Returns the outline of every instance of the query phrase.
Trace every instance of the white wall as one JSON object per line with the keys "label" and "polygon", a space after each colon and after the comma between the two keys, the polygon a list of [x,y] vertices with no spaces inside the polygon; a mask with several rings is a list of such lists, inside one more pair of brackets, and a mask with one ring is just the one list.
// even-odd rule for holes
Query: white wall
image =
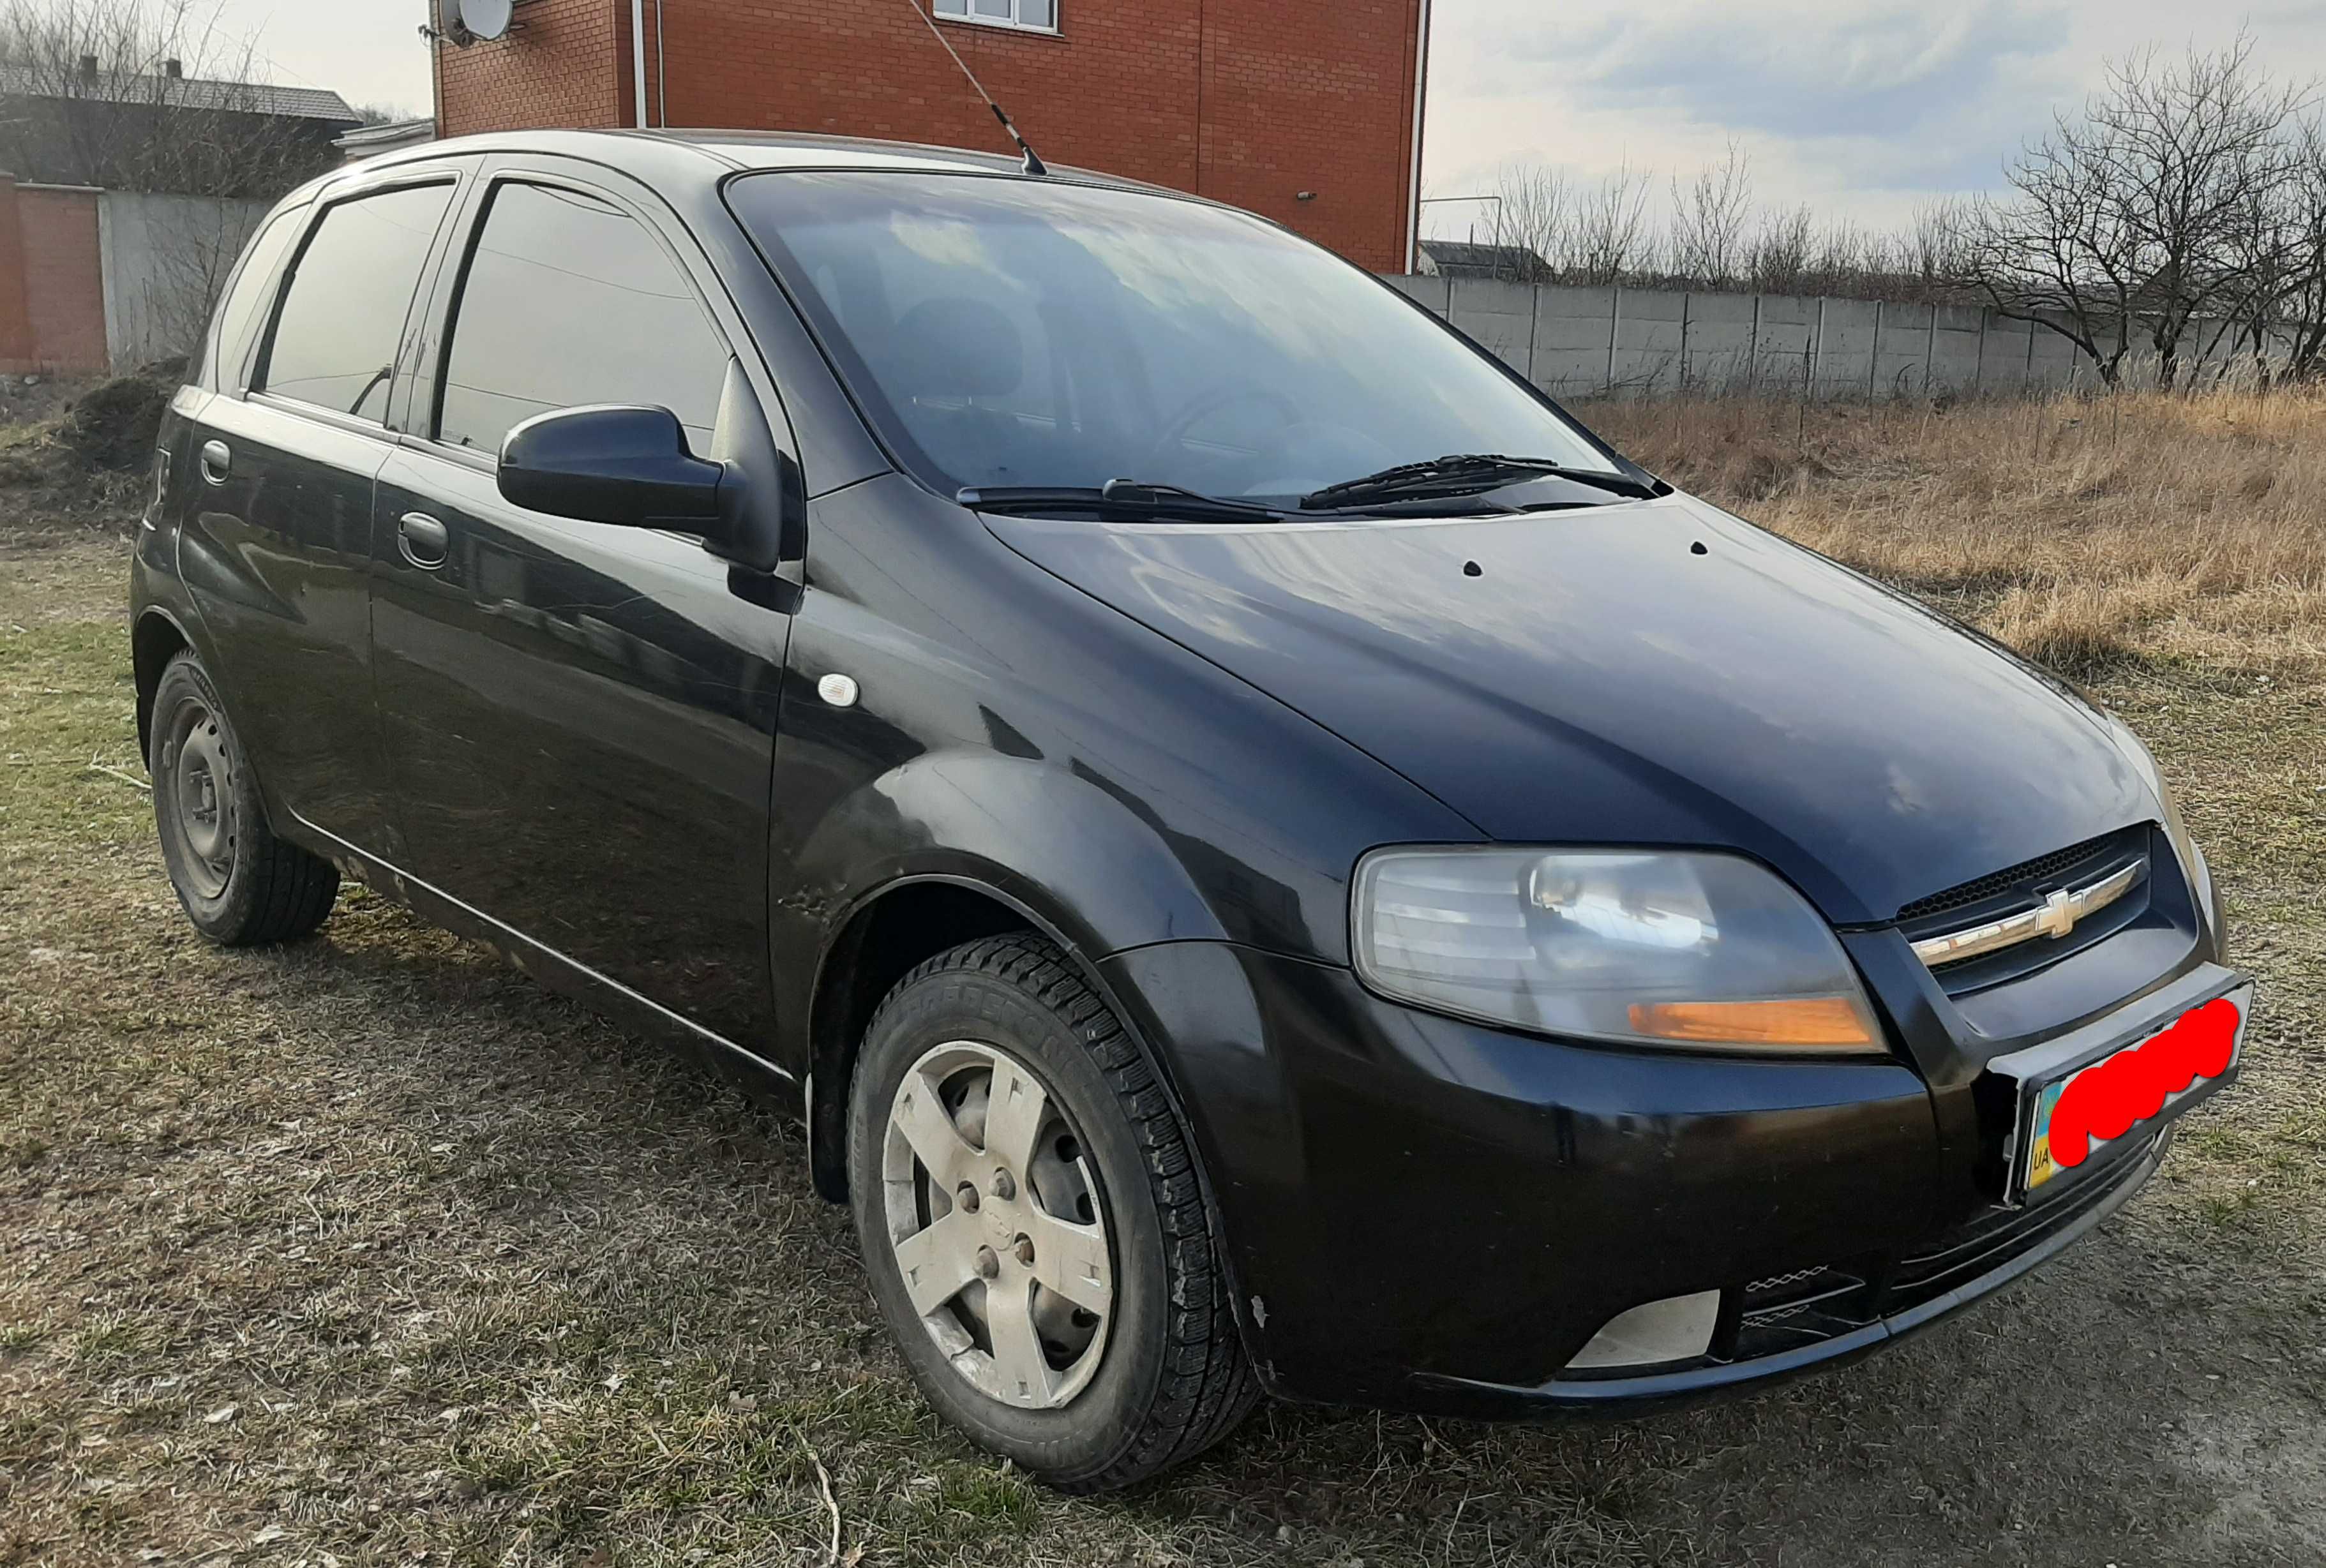
{"label": "white wall", "polygon": [[99,232],[108,354],[115,371],[126,371],[163,359],[191,353],[200,339],[212,306],[248,237],[271,207],[268,202],[107,191],[99,199]]}
{"label": "white wall", "polygon": [[[1391,276],[1386,280],[1456,325],[1554,396],[1759,389],[1832,397],[2014,394],[2097,384],[2090,361],[2060,333],[1976,308],[1732,293],[1537,285],[1436,276]],[[2219,364],[2219,353],[2203,357],[2219,335],[2219,322],[2197,322],[2183,341],[2184,372],[2200,376]],[[2126,360],[2127,375],[2141,374],[2137,355]]]}

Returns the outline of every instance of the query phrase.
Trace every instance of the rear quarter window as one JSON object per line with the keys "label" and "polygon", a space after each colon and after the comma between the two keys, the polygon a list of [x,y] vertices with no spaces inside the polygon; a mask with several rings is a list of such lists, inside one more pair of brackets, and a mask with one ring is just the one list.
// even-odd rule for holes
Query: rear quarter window
{"label": "rear quarter window", "polygon": [[241,390],[254,339],[274,293],[283,260],[299,231],[304,208],[276,213],[263,226],[247,247],[230,288],[217,312],[212,334],[204,341],[209,361],[189,378],[227,392]]}

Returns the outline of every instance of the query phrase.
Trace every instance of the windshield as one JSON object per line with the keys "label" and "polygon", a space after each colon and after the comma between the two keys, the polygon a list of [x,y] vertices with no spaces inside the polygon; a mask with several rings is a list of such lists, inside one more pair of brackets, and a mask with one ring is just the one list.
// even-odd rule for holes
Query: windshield
{"label": "windshield", "polygon": [[1428,317],[1338,257],[1246,215],[1186,200],[1119,190],[969,176],[856,172],[771,172],[737,181],[730,199],[790,286],[868,413],[906,464],[942,491],[1021,487],[1097,487],[1120,478],[1218,496],[1282,503],[1363,475],[1455,453],[1501,452],[1607,474],[1618,469],[1596,444]]}

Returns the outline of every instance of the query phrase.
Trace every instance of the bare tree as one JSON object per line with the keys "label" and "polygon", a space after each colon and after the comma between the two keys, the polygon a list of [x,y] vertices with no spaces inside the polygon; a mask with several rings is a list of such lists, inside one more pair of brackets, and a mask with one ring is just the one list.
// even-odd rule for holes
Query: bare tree
{"label": "bare tree", "polygon": [[1784,294],[1806,292],[1817,227],[1812,211],[1805,205],[1763,215],[1749,246],[1749,274],[1753,287],[1758,292]]}
{"label": "bare tree", "polygon": [[2227,310],[2278,264],[2284,227],[2255,224],[2256,213],[2275,209],[2297,178],[2297,162],[2285,133],[2301,100],[2297,91],[2273,84],[2253,66],[2251,38],[2242,37],[2229,49],[2163,66],[2149,52],[2111,64],[2108,85],[2077,117],[2064,115],[2005,167],[2013,195],[1977,205],[1969,226],[1968,274],[1996,311],[2060,333],[2077,344],[2108,385],[2117,385],[2137,333],[2154,352],[2161,383],[2174,384],[2191,325],[2200,315]]}
{"label": "bare tree", "polygon": [[2326,377],[2326,116],[2317,116],[2303,125],[2297,146],[2296,172],[2288,207],[2290,227],[2285,281],[2274,303],[2274,311],[2288,331],[2287,373],[2302,380]]}
{"label": "bare tree", "polygon": [[1717,289],[1735,286],[1746,265],[1746,230],[1752,207],[1749,155],[1738,141],[1730,140],[1723,162],[1701,167],[1693,182],[1683,189],[1676,176],[1672,182],[1673,214],[1670,261],[1676,274]]}
{"label": "bare tree", "polygon": [[256,198],[275,196],[335,162],[330,123],[274,113],[269,88],[256,83],[256,50],[222,33],[215,8],[199,9],[193,0],[0,0],[0,162],[21,176],[124,190]]}
{"label": "bare tree", "polygon": [[1971,203],[1960,198],[1941,198],[1917,205],[1903,242],[1906,266],[1921,289],[1932,298],[1941,298],[1962,287],[1969,273]]}
{"label": "bare tree", "polygon": [[1576,213],[1572,183],[1566,172],[1538,164],[1520,162],[1505,166],[1499,180],[1495,244],[1516,251],[1513,282],[1549,283],[1565,274],[1575,249]]}
{"label": "bare tree", "polygon": [[1653,241],[1645,218],[1651,182],[1647,173],[1633,171],[1626,162],[1580,196],[1575,206],[1575,242],[1570,268],[1580,283],[1596,286],[1621,282],[1628,272],[1647,263]]}

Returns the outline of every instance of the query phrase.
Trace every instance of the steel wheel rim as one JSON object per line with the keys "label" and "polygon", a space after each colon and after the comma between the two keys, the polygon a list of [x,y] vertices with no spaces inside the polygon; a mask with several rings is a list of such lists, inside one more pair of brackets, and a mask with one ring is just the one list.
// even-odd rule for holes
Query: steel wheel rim
{"label": "steel wheel rim", "polygon": [[1069,1404],[1086,1388],[1103,1359],[1112,1319],[1113,1274],[1106,1218],[1086,1146],[1047,1083],[1017,1057],[991,1044],[957,1040],[927,1051],[907,1072],[892,1098],[883,1150],[884,1203],[888,1237],[912,1309],[953,1369],[981,1394],[1019,1409],[1056,1409]]}
{"label": "steel wheel rim", "polygon": [[231,763],[218,717],[201,701],[186,698],[173,707],[164,726],[162,777],[156,780],[157,794],[168,801],[167,824],[185,878],[199,895],[209,901],[222,896],[231,877],[239,825],[235,811]]}

